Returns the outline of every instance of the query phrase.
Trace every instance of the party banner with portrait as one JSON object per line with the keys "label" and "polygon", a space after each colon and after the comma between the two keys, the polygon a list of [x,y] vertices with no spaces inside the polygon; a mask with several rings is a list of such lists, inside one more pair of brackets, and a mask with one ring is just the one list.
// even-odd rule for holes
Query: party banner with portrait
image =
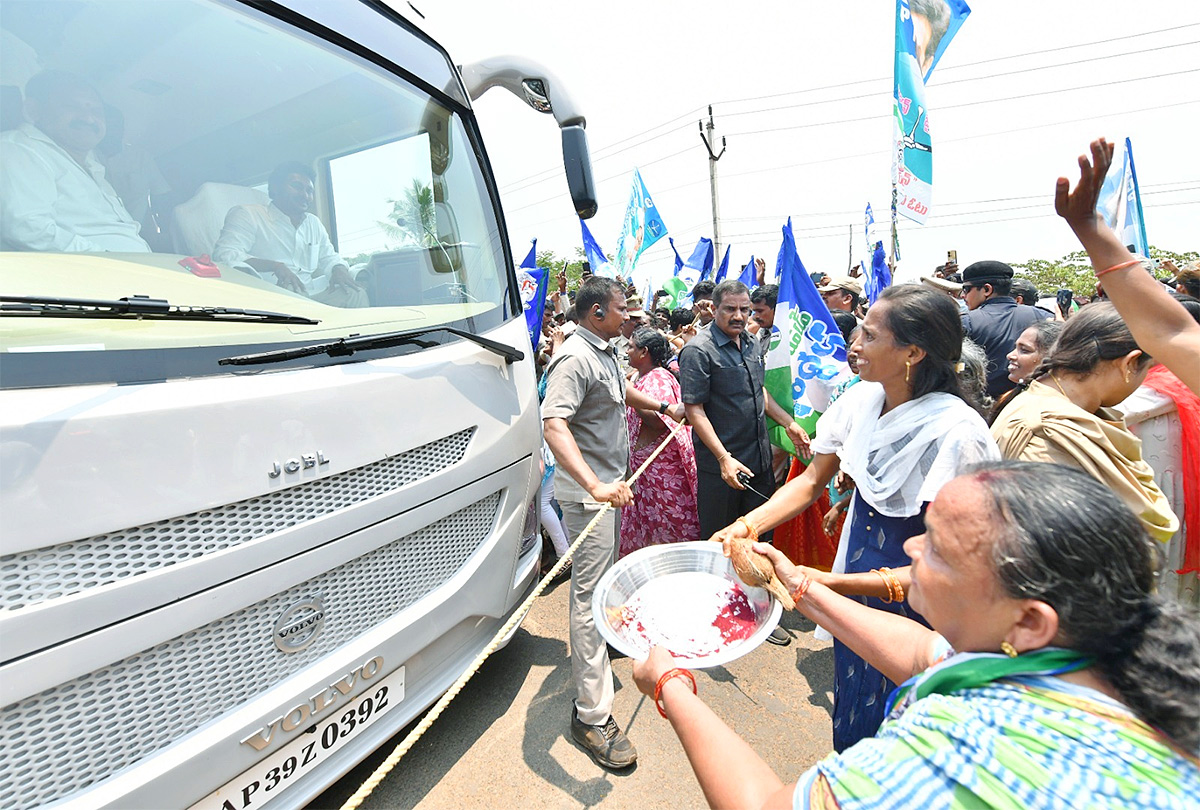
{"label": "party banner with portrait", "polygon": [[894,138],[893,161],[893,181],[898,191],[897,212],[921,224],[927,220],[932,200],[932,143],[925,85],[938,62],[971,10],[964,0],[896,0],[893,129]]}
{"label": "party banner with portrait", "polygon": [[631,193],[618,243],[614,264],[619,275],[627,279],[633,279],[637,261],[641,254],[667,233],[666,227],[646,187],[639,170],[635,168],[633,175]]}

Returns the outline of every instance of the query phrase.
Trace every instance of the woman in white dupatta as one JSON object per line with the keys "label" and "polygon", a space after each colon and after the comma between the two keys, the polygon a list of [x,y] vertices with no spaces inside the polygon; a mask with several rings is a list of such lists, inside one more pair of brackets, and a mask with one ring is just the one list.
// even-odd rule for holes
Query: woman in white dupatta
{"label": "woman in white dupatta", "polygon": [[[880,596],[855,597],[866,605],[919,620],[907,605],[900,584],[887,570],[911,564],[903,548],[904,540],[924,532],[924,511],[941,487],[975,463],[1000,457],[983,417],[962,397],[956,372],[964,336],[957,308],[948,296],[913,284],[887,288],[870,310],[853,345],[862,382],[847,390],[821,418],[811,446],[816,457],[803,474],[785,485],[765,504],[714,535],[712,540],[756,536],[806,510],[840,469],[854,481],[857,490],[850,508],[850,526],[839,552],[848,573],[879,571]],[[834,749],[840,751],[875,733],[883,719],[887,697],[895,685],[835,639]]]}

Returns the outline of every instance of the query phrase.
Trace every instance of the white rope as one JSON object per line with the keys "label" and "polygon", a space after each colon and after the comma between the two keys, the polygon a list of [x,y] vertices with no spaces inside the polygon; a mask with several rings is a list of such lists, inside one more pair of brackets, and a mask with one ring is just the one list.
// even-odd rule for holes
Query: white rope
{"label": "white rope", "polygon": [[[574,542],[544,577],[510,618],[497,632],[489,643],[448,690],[350,798],[342,805],[341,810],[356,810],[387,776],[460,692],[488,657],[498,649],[502,641],[519,625],[548,584],[562,571],[572,555],[612,505],[606,502],[578,536]],[[681,423],[671,426],[669,434],[634,473],[625,482],[632,484],[685,426]]]}

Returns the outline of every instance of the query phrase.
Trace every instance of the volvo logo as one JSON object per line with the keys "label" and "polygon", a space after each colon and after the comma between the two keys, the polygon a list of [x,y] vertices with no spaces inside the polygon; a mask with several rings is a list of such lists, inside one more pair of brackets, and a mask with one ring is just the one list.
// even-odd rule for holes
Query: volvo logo
{"label": "volvo logo", "polygon": [[316,453],[304,454],[296,458],[289,458],[282,462],[275,461],[268,475],[270,479],[278,478],[282,473],[294,474],[303,469],[310,469],[329,464],[328,460],[319,449]]}
{"label": "volvo logo", "polygon": [[275,623],[273,630],[274,643],[281,652],[292,653],[303,650],[315,640],[323,627],[325,612],[321,596],[315,596],[293,605],[286,610]]}

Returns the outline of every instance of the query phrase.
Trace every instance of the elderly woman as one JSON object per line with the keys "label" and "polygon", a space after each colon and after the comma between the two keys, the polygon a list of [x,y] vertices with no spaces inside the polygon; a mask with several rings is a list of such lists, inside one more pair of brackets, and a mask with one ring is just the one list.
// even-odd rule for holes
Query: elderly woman
{"label": "elderly woman", "polygon": [[[697,470],[690,429],[684,428],[645,471],[637,482],[635,501],[623,509],[621,525],[620,556],[652,544],[700,539],[697,506]],[[662,402],[677,403],[681,401],[680,383],[665,367],[672,355],[667,338],[658,330],[642,326],[633,333],[629,350],[629,365],[639,373],[633,387]],[[666,418],[657,412],[640,410],[629,407],[627,411],[631,469],[637,469],[654,451],[668,433]]]}
{"label": "elderly woman", "polygon": [[1122,415],[1113,408],[1140,387],[1153,361],[1139,348],[1123,319],[1110,302],[1089,305],[1067,321],[1051,353],[1043,360],[1027,390],[1016,396],[993,423],[992,433],[1005,458],[1033,461],[1049,461],[1076,467],[1105,483],[1141,518],[1150,535],[1165,543],[1179,529],[1179,522],[1154,479],[1153,469],[1142,459],[1141,442],[1127,429]]}
{"label": "elderly woman", "polygon": [[678,736],[712,807],[879,808],[1020,807],[1034,810],[1189,806],[1200,791],[1200,621],[1178,604],[1153,593],[1157,550],[1134,515],[1088,475],[1056,465],[1007,462],[983,467],[944,486],[928,511],[926,532],[907,541],[913,564],[912,600],[934,629],[897,616],[878,613],[811,581],[774,549],[759,543],[803,613],[832,632],[902,684],[889,702],[889,716],[876,736],[819,762],[794,784],[784,785],[765,763],[697,697],[665,651],[657,647],[633,668],[639,690],[657,698]]}
{"label": "elderly woman", "polygon": [[[908,566],[909,558],[903,547],[905,540],[924,531],[924,510],[940,488],[972,463],[1000,457],[983,419],[963,397],[956,374],[963,341],[961,322],[953,301],[943,294],[912,284],[888,287],[870,309],[852,348],[862,381],[845,391],[820,419],[812,446],[814,458],[803,474],[787,483],[766,503],[714,535],[713,539],[756,536],[809,508],[840,469],[854,481],[856,490],[849,512],[849,524],[833,570],[854,573]],[[884,716],[884,700],[895,684],[841,641],[835,641],[834,748],[839,751],[874,733]],[[862,604],[908,617],[914,616],[903,596],[891,593],[861,597]]]}

